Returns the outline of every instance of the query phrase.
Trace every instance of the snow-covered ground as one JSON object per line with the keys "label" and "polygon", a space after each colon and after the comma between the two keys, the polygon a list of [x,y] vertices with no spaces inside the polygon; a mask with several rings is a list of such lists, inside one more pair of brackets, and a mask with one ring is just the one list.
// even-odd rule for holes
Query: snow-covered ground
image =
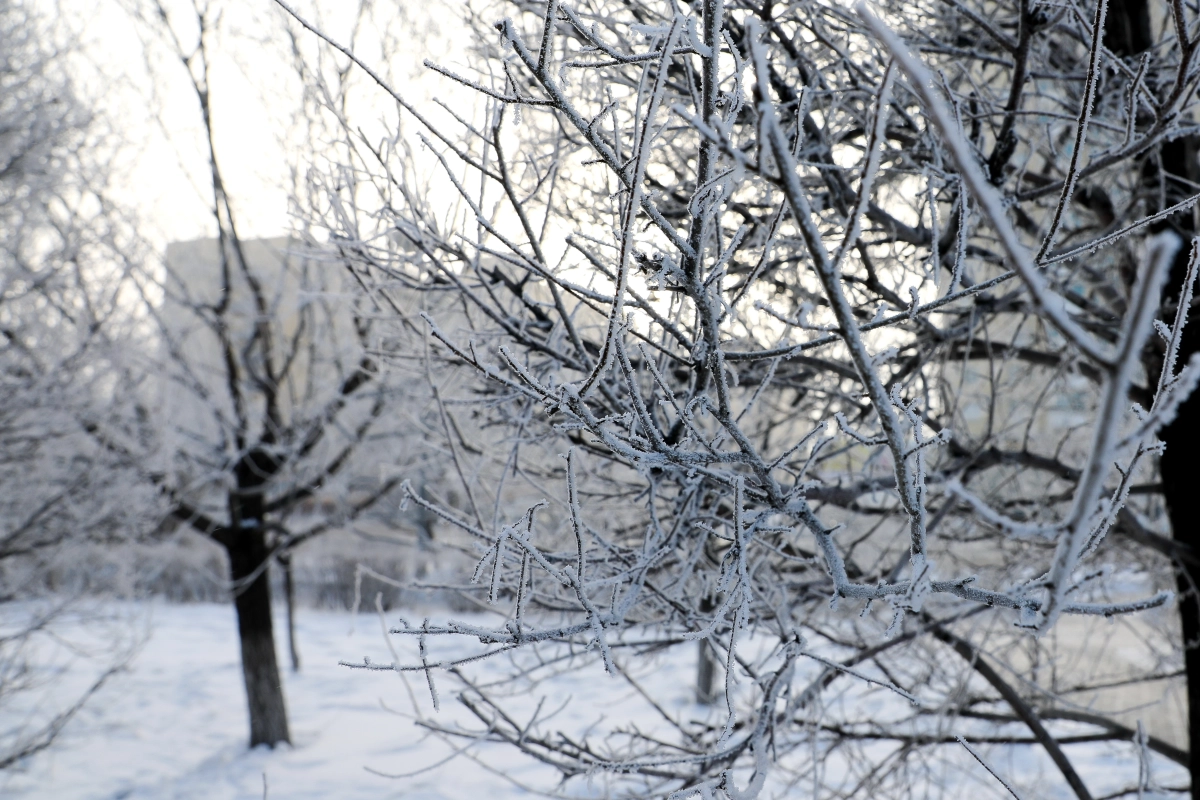
{"label": "snow-covered ground", "polygon": [[[399,798],[425,800],[529,797],[528,793],[468,760],[458,759],[410,778],[391,778],[372,773],[406,773],[435,763],[451,752],[449,746],[415,728],[410,719],[388,711],[409,712],[413,700],[396,674],[353,671],[337,665],[339,660],[392,660],[375,616],[303,610],[298,617],[298,634],[303,662],[302,672],[284,674],[294,746],[246,751],[247,723],[232,607],[220,605],[173,605],[156,603],[141,611],[129,609],[150,634],[126,671],[114,677],[65,729],[56,745],[14,770],[0,773],[0,796],[8,798],[221,798],[261,798],[265,788],[269,798]],[[513,777],[532,777],[528,765]],[[431,705],[427,689],[416,701]],[[423,681],[413,681],[414,689],[423,689]]]}
{"label": "snow-covered ground", "polygon": [[[297,627],[304,670],[284,675],[294,746],[247,751],[247,724],[232,608],[224,605],[150,605],[107,605],[100,614],[75,620],[70,653],[105,652],[104,643],[116,633],[141,630],[143,642],[126,669],[112,679],[66,728],[53,747],[0,774],[0,798],[180,798],[403,798],[407,800],[500,800],[535,796],[526,786],[554,791],[557,773],[494,744],[474,744],[463,757],[448,759],[455,747],[412,724],[413,703],[427,716],[434,712],[423,674],[404,682],[396,673],[353,670],[337,665],[340,660],[390,663],[393,657],[375,615],[301,610]],[[544,709],[556,709],[569,697],[576,701],[554,719],[554,725],[577,731],[599,718],[634,720],[644,731],[653,728],[654,718],[630,683],[605,674],[596,659],[587,658],[536,686],[516,686],[511,705],[528,718],[544,698]],[[693,704],[691,648],[640,670],[637,682],[656,703],[678,718],[694,719],[717,713]],[[1129,767],[1136,776],[1136,757],[1129,743],[1072,746],[1071,754],[1082,774],[1097,789],[1128,785]],[[1061,777],[1038,749],[991,750],[1000,769],[1039,798],[1069,796]],[[952,784],[983,798],[999,788],[967,755],[954,747],[940,751],[949,767],[938,780],[944,790]],[[66,698],[86,683],[96,660],[75,658],[66,673],[47,685]],[[452,684],[443,676],[439,723],[471,720],[452,698]],[[457,657],[480,650],[477,641],[439,642],[435,658]],[[1180,783],[1180,770],[1155,758],[1157,780],[1169,786]],[[834,702],[862,702],[861,688],[847,680],[838,684],[849,693]],[[509,663],[475,664],[479,678],[486,681]],[[29,709],[0,708],[0,731]],[[404,662],[415,660],[415,642],[394,641]],[[574,783],[566,791],[575,797],[593,794],[586,783]]]}

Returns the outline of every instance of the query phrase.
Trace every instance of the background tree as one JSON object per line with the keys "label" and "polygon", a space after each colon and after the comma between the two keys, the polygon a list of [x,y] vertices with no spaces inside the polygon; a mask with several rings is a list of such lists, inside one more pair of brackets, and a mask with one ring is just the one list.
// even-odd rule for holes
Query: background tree
{"label": "background tree", "polygon": [[130,8],[147,33],[152,65],[163,47],[169,63],[182,64],[202,121],[208,198],[217,239],[172,245],[164,262],[136,272],[144,309],[154,331],[155,348],[146,358],[128,368],[129,374],[153,376],[153,387],[144,398],[139,437],[114,435],[100,425],[92,430],[98,440],[128,463],[141,465],[144,482],[160,491],[169,517],[219,544],[228,557],[230,586],[236,611],[249,713],[251,746],[287,742],[290,736],[275,647],[268,571],[272,559],[325,532],[345,528],[377,507],[400,482],[389,466],[403,462],[397,404],[415,396],[388,379],[376,356],[381,346],[374,320],[377,310],[350,292],[355,275],[344,267],[346,255],[339,243],[317,244],[300,233],[286,240],[248,240],[239,227],[239,211],[222,168],[218,129],[236,121],[222,118],[212,74],[222,56],[220,38],[238,35],[216,5],[195,3],[179,8],[153,3]]}
{"label": "background tree", "polygon": [[[150,498],[137,490],[128,473],[82,431],[79,419],[101,419],[119,426],[124,390],[107,379],[107,366],[122,347],[137,347],[136,322],[127,316],[128,276],[115,254],[128,253],[129,229],[108,196],[112,162],[119,145],[105,119],[80,96],[71,78],[71,60],[83,58],[78,41],[40,4],[3,0],[0,4],[0,250],[0,587],[0,602],[6,606],[4,632],[0,636],[0,702],[12,711],[0,729],[0,770],[48,746],[79,709],[127,659],[127,631],[115,626],[112,641],[97,650],[96,678],[77,696],[68,696],[54,680],[50,660],[65,634],[60,623],[83,612],[78,595],[113,588],[87,569],[90,545],[127,541],[148,532]],[[107,614],[96,614],[91,624],[104,626]]]}
{"label": "background tree", "polygon": [[[324,223],[338,240],[354,242],[359,272],[376,282],[456,295],[464,316],[430,320],[434,357],[487,379],[475,413],[511,446],[479,453],[465,510],[411,490],[409,497],[477,542],[479,592],[508,615],[500,626],[403,625],[394,632],[418,639],[420,657],[366,668],[424,671],[433,695],[437,636],[478,637],[482,656],[528,650],[514,682],[593,659],[634,685],[637,657],[705,641],[724,663],[724,703],[706,719],[690,721],[646,698],[662,722],[653,732],[598,720],[581,735],[510,715],[501,694],[452,664],[460,699],[482,724],[476,732],[422,719],[442,734],[504,741],[572,777],[606,775],[615,794],[744,797],[805,787],[846,797],[953,791],[947,773],[987,759],[961,739],[1038,748],[1077,798],[1146,792],[1158,757],[1186,766],[1188,753],[1076,702],[1114,685],[1167,678],[1173,665],[1102,675],[1112,656],[1068,675],[1053,667],[1058,631],[1089,629],[1071,618],[1140,614],[1127,624],[1151,647],[1163,635],[1168,563],[1182,551],[1168,537],[1154,467],[1158,430],[1173,420],[1196,380],[1183,339],[1196,271],[1196,249],[1156,228],[1197,201],[1146,190],[1167,180],[1144,166],[1194,132],[1196,21],[1183,3],[1168,7],[1152,48],[1116,44],[1107,4],[888,2],[875,13],[816,3],[549,3],[472,9],[478,56],[470,71],[434,66],[488,101],[479,118],[439,126],[380,78],[378,83],[415,119],[459,206],[448,218],[421,178],[414,149],[370,147],[346,127],[356,175],[372,166],[380,208],[348,212],[365,199],[334,182]],[[1123,740],[1129,783],[1102,787],[1068,753],[1079,738]],[[415,255],[400,266],[376,236],[396,229]],[[1170,296],[1182,298],[1155,320],[1171,266]],[[374,212],[380,229],[365,232],[357,220]],[[354,53],[295,15],[351,60]],[[1140,370],[1146,348],[1163,368]]]}

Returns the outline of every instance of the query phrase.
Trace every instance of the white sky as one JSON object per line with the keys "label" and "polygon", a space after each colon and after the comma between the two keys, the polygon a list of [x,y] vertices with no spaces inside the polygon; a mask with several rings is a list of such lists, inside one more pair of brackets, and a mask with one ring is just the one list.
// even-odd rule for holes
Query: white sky
{"label": "white sky", "polygon": [[[59,0],[61,21],[79,34],[88,54],[77,74],[83,92],[119,122],[121,137],[127,141],[115,187],[118,198],[138,210],[147,238],[162,243],[215,235],[200,108],[182,65],[125,10],[141,0]],[[299,81],[289,63],[289,40],[282,34],[281,11],[269,0],[242,2],[210,0],[222,12],[212,39],[212,102],[219,163],[243,234],[250,237],[276,236],[288,231],[288,167],[303,158],[286,146],[293,113],[299,105]],[[435,96],[469,102],[449,81],[422,68],[421,62],[428,52],[440,63],[462,63],[462,38],[454,22],[463,0],[400,0],[379,12],[396,15],[409,43],[423,37],[426,45],[398,47],[384,60],[377,45],[367,39],[358,54],[378,71],[389,74],[405,98],[424,106]],[[325,27],[338,41],[347,42],[353,2],[324,0]],[[358,108],[355,122],[370,127],[394,107],[380,89],[366,95],[379,106]],[[194,23],[189,26],[190,2],[164,1],[178,28],[194,39]],[[310,20],[315,18],[312,1],[296,5]],[[303,45],[316,49],[316,37],[304,32]]]}

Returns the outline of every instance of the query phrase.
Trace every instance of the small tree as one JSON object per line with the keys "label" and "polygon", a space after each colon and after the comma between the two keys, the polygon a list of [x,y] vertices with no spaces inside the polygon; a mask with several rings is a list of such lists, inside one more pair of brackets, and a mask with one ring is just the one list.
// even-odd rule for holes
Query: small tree
{"label": "small tree", "polygon": [[319,244],[300,236],[275,241],[249,240],[240,233],[238,207],[229,194],[216,141],[220,114],[211,78],[220,53],[213,41],[221,33],[219,8],[195,3],[180,12],[155,2],[133,10],[143,27],[184,67],[200,113],[216,239],[173,245],[164,263],[138,272],[143,306],[155,332],[155,349],[129,373],[152,377],[154,388],[143,397],[142,443],[97,430],[96,437],[129,463],[142,466],[142,478],[162,495],[168,517],[219,544],[229,558],[230,587],[236,611],[249,713],[251,746],[289,742],[290,734],[275,648],[268,569],[274,558],[325,532],[348,527],[387,498],[400,481],[382,462],[401,463],[410,456],[402,449],[398,405],[414,395],[388,379],[378,360],[377,308],[353,295],[354,272],[345,269],[346,251],[339,243]]}
{"label": "small tree", "polygon": [[[430,326],[440,359],[476,371],[491,388],[479,414],[510,433],[504,473],[563,490],[544,504],[505,481],[489,488],[500,514],[486,521],[410,491],[413,499],[480,542],[479,590],[511,610],[506,624],[487,629],[458,624],[397,629],[422,640],[421,661],[375,667],[430,671],[424,642],[434,636],[473,635],[499,652],[558,643],[592,649],[610,672],[624,673],[622,654],[707,642],[725,664],[724,719],[690,724],[661,711],[668,736],[597,727],[582,741],[518,719],[459,670],[463,700],[485,727],[468,735],[503,740],[571,776],[608,772],[625,793],[745,797],[805,781],[848,795],[888,796],[946,785],[923,760],[930,750],[960,744],[923,726],[981,719],[1022,725],[1080,799],[1094,796],[1048,719],[1073,718],[1118,739],[1135,733],[1111,719],[1069,706],[1069,692],[1088,688],[1036,670],[1048,655],[1037,639],[1073,615],[1113,617],[1166,604],[1164,555],[1182,551],[1156,529],[1155,433],[1173,419],[1197,379],[1180,357],[1197,265],[1196,250],[1163,229],[1197,201],[1168,202],[1175,168],[1155,169],[1163,147],[1194,133],[1197,40],[1188,8],[1172,4],[1156,47],[1121,45],[1107,5],[888,2],[875,12],[812,2],[548,3],[472,12],[479,57],[471,73],[433,66],[487,100],[479,122],[434,127],[393,88],[377,80],[416,119],[462,210],[448,220],[419,182],[411,150],[374,150],[384,226],[401,232],[418,255],[398,269],[335,212],[325,222],[337,236],[362,243],[362,268],[383,279],[458,294],[469,320]],[[912,712],[873,716],[821,709],[821,696],[840,676],[853,675],[912,700]],[[1188,755],[1151,736],[1148,747],[1182,764]],[[981,643],[983,616],[1014,623]],[[1159,315],[1160,292],[1174,263],[1173,298]],[[1149,23],[1122,4],[1122,31]],[[844,752],[844,771],[822,769],[832,752]],[[340,193],[333,212],[362,200]],[[1145,354],[1165,366],[1145,376]],[[880,757],[866,742],[892,744]]]}

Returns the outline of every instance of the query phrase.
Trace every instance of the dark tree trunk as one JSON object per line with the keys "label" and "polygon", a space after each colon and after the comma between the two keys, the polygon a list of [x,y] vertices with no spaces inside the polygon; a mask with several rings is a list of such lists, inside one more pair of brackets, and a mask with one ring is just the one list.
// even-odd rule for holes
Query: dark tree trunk
{"label": "dark tree trunk", "polygon": [[711,644],[705,639],[699,639],[698,644],[698,656],[696,694],[697,702],[704,705],[712,704],[716,700],[715,681],[717,670],[716,658]]}
{"label": "dark tree trunk", "polygon": [[228,497],[232,527],[224,534],[223,543],[229,555],[240,638],[243,671],[251,727],[250,746],[291,743],[274,640],[269,576],[267,569],[271,555],[266,536],[264,486],[278,467],[278,462],[266,452],[255,448],[240,459],[234,470],[238,488]]}
{"label": "dark tree trunk", "polygon": [[[1175,420],[1159,433],[1166,447],[1159,461],[1165,501],[1174,539],[1193,552],[1200,550],[1200,533],[1197,529],[1194,505],[1196,486],[1195,458],[1200,446],[1200,395],[1195,393],[1181,406]],[[1180,558],[1176,565],[1176,578],[1186,681],[1188,694],[1189,772],[1191,777],[1192,797],[1200,800],[1200,595],[1197,588],[1200,571]],[[1184,246],[1178,254],[1167,289],[1170,299],[1176,299],[1184,278],[1192,247]],[[1194,320],[1184,330],[1180,350],[1180,364],[1200,349],[1200,320]],[[1177,223],[1178,231],[1189,239],[1195,234],[1189,212]],[[1163,148],[1164,167],[1170,150],[1179,150],[1191,144],[1180,140]]]}
{"label": "dark tree trunk", "polygon": [[[1161,459],[1161,470],[1166,502],[1175,540],[1194,548],[1199,545],[1193,508],[1195,481],[1189,479],[1190,464],[1200,440],[1196,417],[1200,410],[1194,401],[1189,401],[1182,409],[1176,421],[1160,435],[1168,446]],[[1200,721],[1200,603],[1196,583],[1200,576],[1181,562],[1177,566],[1176,577],[1186,680],[1188,694],[1189,772],[1191,777],[1192,797],[1200,800]]]}
{"label": "dark tree trunk", "polygon": [[[696,687],[696,699],[698,703],[707,705],[712,703],[716,700],[715,681],[717,674],[717,667],[716,654],[711,644],[705,639],[699,639],[698,644],[697,658],[698,656]],[[701,613],[710,613],[716,610],[716,601],[714,597],[707,594],[701,601],[700,608]]]}
{"label": "dark tree trunk", "polygon": [[[1160,437],[1167,446],[1159,462],[1163,491],[1174,540],[1194,551],[1200,548],[1200,533],[1197,529],[1193,509],[1195,485],[1194,461],[1200,445],[1200,395],[1194,393],[1181,407],[1175,421],[1160,432]],[[1186,683],[1188,695],[1189,770],[1192,798],[1200,800],[1200,595],[1197,590],[1200,572],[1179,559],[1175,567]],[[1177,175],[1195,181],[1197,177],[1197,140],[1190,138],[1167,142],[1158,149],[1158,159],[1148,157],[1143,174],[1150,194],[1156,194],[1161,185],[1168,206],[1193,192],[1189,185],[1172,179]],[[1152,46],[1151,20],[1148,0],[1110,0],[1104,37],[1106,46],[1119,57],[1137,57]],[[1185,276],[1191,249],[1190,242],[1197,232],[1195,211],[1185,211],[1157,227],[1172,227],[1185,241],[1176,258],[1163,298],[1166,304],[1174,305]],[[1200,320],[1193,320],[1183,334],[1180,350],[1180,365],[1200,349]],[[1161,357],[1151,355],[1147,364],[1147,374],[1156,380],[1161,368]]]}
{"label": "dark tree trunk", "polygon": [[285,596],[286,600],[288,642],[292,668],[294,672],[300,672],[300,660],[295,632],[295,593],[292,554],[289,550],[276,557],[283,571]]}
{"label": "dark tree trunk", "polygon": [[1122,57],[1138,55],[1151,46],[1151,24],[1147,0],[1109,0],[1104,33],[1104,45],[1114,53]]}
{"label": "dark tree trunk", "polygon": [[266,563],[269,553],[263,530],[256,528],[234,531],[226,548],[230,559],[231,577],[235,587],[235,606],[237,615],[243,675],[247,696],[250,724],[250,747],[291,742],[274,641],[269,577],[265,568],[246,585],[245,581]]}

